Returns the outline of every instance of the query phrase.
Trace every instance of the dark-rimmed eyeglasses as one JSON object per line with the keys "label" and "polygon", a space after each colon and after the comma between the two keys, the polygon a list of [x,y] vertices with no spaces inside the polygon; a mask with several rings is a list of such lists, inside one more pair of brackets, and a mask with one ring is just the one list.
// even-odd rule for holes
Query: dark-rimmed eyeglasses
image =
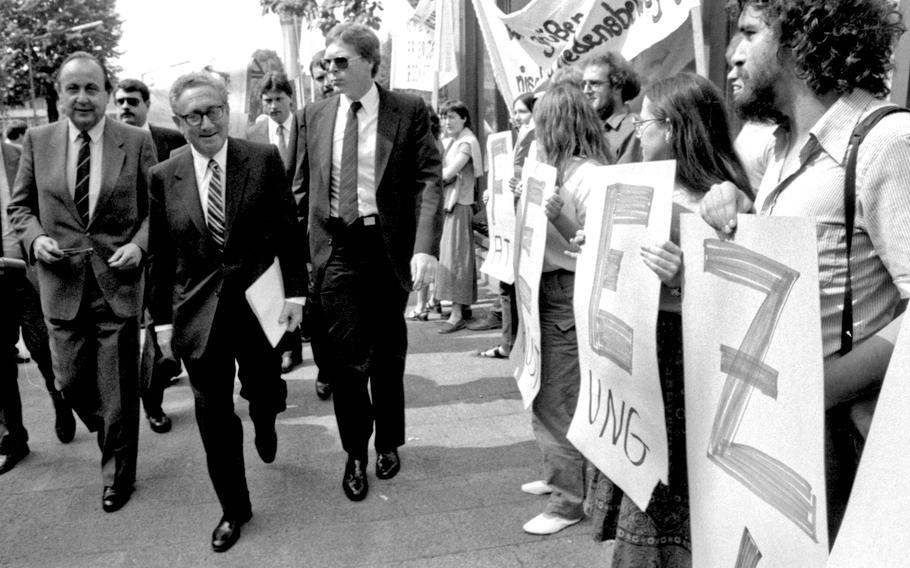
{"label": "dark-rimmed eyeglasses", "polygon": [[203,113],[196,112],[185,115],[180,115],[180,117],[188,124],[192,126],[199,126],[203,123],[203,118],[206,117],[212,122],[219,120],[224,116],[224,105],[209,108]]}
{"label": "dark-rimmed eyeglasses", "polygon": [[643,120],[639,119],[633,120],[633,125],[635,132],[636,137],[640,138],[642,135],[647,125],[654,122],[668,123],[668,118],[653,118],[651,119],[645,119]]}
{"label": "dark-rimmed eyeglasses", "polygon": [[121,106],[125,103],[131,107],[137,107],[142,102],[142,99],[138,97],[133,97],[128,96],[124,97],[119,97],[115,99],[116,106]]}
{"label": "dark-rimmed eyeglasses", "polygon": [[350,61],[361,59],[363,58],[360,56],[354,56],[348,57],[325,58],[320,61],[320,67],[324,70],[328,71],[331,65],[334,65],[339,70],[345,70],[348,68]]}

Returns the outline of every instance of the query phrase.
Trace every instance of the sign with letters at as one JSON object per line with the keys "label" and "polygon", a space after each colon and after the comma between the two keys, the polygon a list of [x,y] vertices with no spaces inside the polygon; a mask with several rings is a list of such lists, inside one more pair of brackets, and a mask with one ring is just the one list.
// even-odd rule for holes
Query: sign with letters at
{"label": "sign with letters at", "polygon": [[508,182],[514,175],[511,132],[506,131],[490,135],[487,139],[487,158],[490,165],[488,173],[488,190],[487,215],[490,245],[486,258],[480,270],[492,277],[507,284],[514,284],[514,242],[516,221],[514,196]]}
{"label": "sign with letters at", "polygon": [[515,285],[520,325],[515,345],[510,357],[514,370],[514,375],[526,409],[530,407],[540,388],[540,341],[539,290],[547,232],[548,221],[544,209],[545,200],[554,193],[557,172],[554,167],[529,159],[525,163],[522,174],[523,189],[519,204],[519,214],[513,239],[519,248],[515,251]]}
{"label": "sign with letters at", "polygon": [[686,425],[686,438],[689,480],[693,566],[727,566],[731,567],[794,566],[809,568],[824,566],[828,554],[823,449],[823,376],[815,222],[811,219],[739,215],[734,239],[722,239],[698,215],[686,214],[681,217],[681,241],[685,266],[683,300]]}
{"label": "sign with letters at", "polygon": [[574,301],[581,373],[581,384],[578,403],[567,438],[642,509],[646,509],[656,482],[668,479],[668,452],[663,400],[656,358],[656,325],[661,283],[656,274],[642,262],[639,251],[642,246],[667,241],[670,230],[676,161],[664,161],[602,167],[600,176],[606,187],[592,192],[589,198],[585,226],[586,242],[577,261]]}
{"label": "sign with letters at", "polygon": [[910,454],[906,451],[910,446],[910,422],[907,411],[907,404],[910,399],[910,318],[905,313],[877,404],[846,513],[828,562],[828,568],[852,568],[857,566],[896,567],[907,565],[907,536],[910,532]]}

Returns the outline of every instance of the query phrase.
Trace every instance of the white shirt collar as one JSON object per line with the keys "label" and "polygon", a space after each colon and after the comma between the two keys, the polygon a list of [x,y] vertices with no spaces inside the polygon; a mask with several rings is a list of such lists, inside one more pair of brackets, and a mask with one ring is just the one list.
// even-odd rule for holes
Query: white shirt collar
{"label": "white shirt collar", "polygon": [[293,111],[288,116],[288,117],[283,123],[279,123],[275,121],[270,117],[268,119],[268,127],[270,136],[274,134],[277,138],[277,130],[280,125],[284,125],[286,133],[290,133],[293,119]]}
{"label": "white shirt collar", "polygon": [[208,167],[209,159],[214,159],[221,169],[222,173],[226,171],[226,156],[228,144],[227,139],[222,147],[217,151],[215,155],[210,158],[203,155],[199,152],[190,143],[190,148],[193,158],[194,164],[194,168],[197,174],[197,180],[203,178]]}
{"label": "white shirt collar", "polygon": [[[369,114],[374,114],[378,113],[379,97],[378,90],[375,83],[372,83],[370,88],[359,100],[363,107],[363,110]],[[342,93],[340,96],[340,107],[344,113],[347,113],[352,101],[347,95]]]}
{"label": "white shirt collar", "polygon": [[[89,135],[93,143],[100,141],[103,133],[104,127],[106,123],[106,117],[102,117],[98,123],[88,130]],[[73,144],[77,143],[78,138],[81,132],[81,130],[73,123],[71,119],[67,119],[68,127],[68,133],[70,142]]]}

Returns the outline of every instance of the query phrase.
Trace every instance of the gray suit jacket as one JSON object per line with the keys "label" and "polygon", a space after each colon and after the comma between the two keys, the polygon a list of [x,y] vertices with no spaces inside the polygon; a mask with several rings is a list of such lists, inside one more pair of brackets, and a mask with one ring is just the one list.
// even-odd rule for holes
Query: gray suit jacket
{"label": "gray suit jacket", "polygon": [[82,221],[66,182],[67,138],[67,119],[27,130],[9,207],[10,220],[32,261],[34,239],[45,234],[56,240],[61,248],[91,248],[93,253],[70,256],[52,264],[37,263],[43,313],[48,319],[75,320],[82,299],[85,276],[84,263],[89,262],[102,293],[115,314],[120,317],[139,316],[142,308],[142,267],[124,270],[108,267],[107,260],[121,246],[131,241],[146,251],[148,235],[148,179],[150,167],[156,163],[154,144],[148,133],[110,119],[106,120],[103,135],[103,159],[101,187],[95,209],[87,224]]}

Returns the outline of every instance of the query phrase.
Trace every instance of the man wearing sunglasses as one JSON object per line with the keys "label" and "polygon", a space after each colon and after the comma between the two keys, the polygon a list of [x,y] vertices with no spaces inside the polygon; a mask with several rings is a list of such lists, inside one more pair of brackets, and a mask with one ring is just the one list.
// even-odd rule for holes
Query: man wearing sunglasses
{"label": "man wearing sunglasses", "polygon": [[368,484],[366,475],[368,444],[375,423],[376,477],[388,480],[400,470],[398,448],[405,443],[403,377],[408,335],[403,315],[409,292],[434,281],[441,228],[441,158],[432,135],[425,103],[417,97],[390,92],[373,82],[380,64],[380,45],[377,36],[366,26],[347,22],[337,25],[327,36],[323,65],[339,96],[307,105],[300,126],[301,158],[296,176],[309,188],[309,241],[314,272],[314,298],[326,319],[329,351],[342,354],[332,376],[334,407],[342,445],[348,456],[341,485],[347,497],[357,502],[367,496]]}
{"label": "man wearing sunglasses", "polygon": [[[181,369],[179,361],[164,358],[158,349],[153,326],[149,324],[146,328],[146,338],[142,346],[140,369],[140,392],[142,404],[150,427],[155,433],[165,433],[171,430],[171,421],[162,408],[163,393],[173,377],[179,375]],[[147,120],[150,103],[150,93],[146,84],[136,79],[124,79],[118,83],[114,96],[118,119],[122,122],[146,130],[151,134],[159,162],[166,160],[172,151],[187,144],[183,135],[172,129],[151,125]]]}

